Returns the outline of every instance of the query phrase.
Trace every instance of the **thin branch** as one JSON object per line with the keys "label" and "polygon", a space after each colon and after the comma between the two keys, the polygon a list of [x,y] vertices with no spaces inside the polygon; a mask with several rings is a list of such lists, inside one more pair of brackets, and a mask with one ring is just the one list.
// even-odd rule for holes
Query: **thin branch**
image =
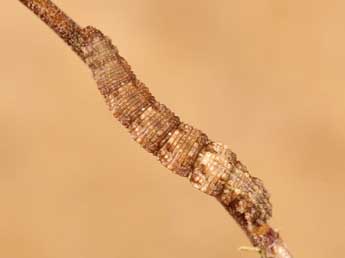
{"label": "thin branch", "polygon": [[118,119],[129,131],[135,140],[145,149],[155,155],[164,166],[180,176],[188,177],[194,187],[199,190],[216,198],[242,228],[255,248],[244,248],[248,250],[257,250],[264,258],[292,258],[278,232],[268,225],[268,221],[272,215],[272,209],[269,199],[269,195],[262,182],[258,178],[251,176],[246,167],[239,161],[234,153],[225,145],[211,141],[205,133],[183,122],[171,111],[167,107],[156,100],[145,85],[137,79],[125,59],[120,56],[117,49],[103,33],[92,27],[82,28],[78,25],[54,4],[49,0],[19,0],[39,17],[44,22],[57,33],[90,68],[97,83],[98,87],[114,117]]}

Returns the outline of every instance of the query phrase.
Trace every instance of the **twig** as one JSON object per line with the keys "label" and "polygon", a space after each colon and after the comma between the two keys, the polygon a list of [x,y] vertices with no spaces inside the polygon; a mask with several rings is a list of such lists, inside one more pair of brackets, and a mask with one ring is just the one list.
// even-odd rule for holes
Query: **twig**
{"label": "twig", "polygon": [[59,35],[90,68],[100,91],[104,97],[109,108],[113,114],[130,132],[135,140],[144,148],[156,156],[162,164],[175,173],[189,178],[194,187],[214,197],[219,201],[246,233],[256,250],[265,258],[292,258],[279,234],[267,224],[272,214],[268,193],[260,180],[250,175],[246,167],[239,161],[234,153],[225,145],[213,142],[202,132],[183,122],[171,111],[153,97],[147,87],[138,80],[125,60],[119,54],[117,49],[103,33],[92,27],[82,28],[77,24],[49,0],[19,0]]}

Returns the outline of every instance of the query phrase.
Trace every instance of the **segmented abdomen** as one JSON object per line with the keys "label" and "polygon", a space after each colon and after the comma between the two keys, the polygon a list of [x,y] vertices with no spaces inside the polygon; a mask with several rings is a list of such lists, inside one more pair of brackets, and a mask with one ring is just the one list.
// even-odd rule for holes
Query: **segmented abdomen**
{"label": "segmented abdomen", "polygon": [[100,91],[104,97],[108,106],[114,117],[118,119],[129,131],[132,136],[143,148],[157,156],[159,160],[163,165],[177,174],[189,178],[194,187],[210,195],[217,197],[241,225],[250,231],[265,224],[271,216],[271,205],[269,201],[269,195],[259,179],[251,176],[245,167],[237,160],[236,156],[227,146],[210,141],[204,133],[180,121],[178,117],[164,105],[157,102],[146,86],[137,79],[128,64],[120,55],[109,39],[96,29],[88,27],[83,30],[85,37],[85,42],[82,48],[83,55],[82,57],[91,69]]}

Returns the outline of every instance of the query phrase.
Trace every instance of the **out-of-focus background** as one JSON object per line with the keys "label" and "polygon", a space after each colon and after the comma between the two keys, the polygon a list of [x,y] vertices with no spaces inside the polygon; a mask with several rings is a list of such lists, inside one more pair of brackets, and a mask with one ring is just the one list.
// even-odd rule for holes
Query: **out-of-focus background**
{"label": "out-of-focus background", "polygon": [[[295,256],[301,258],[325,258],[342,257],[344,252],[345,181],[345,86],[345,30],[345,1],[279,0],[248,1],[238,0],[112,0],[84,1],[56,0],[57,4],[81,24],[96,26],[110,36],[142,80],[147,84],[160,101],[167,104],[186,121],[208,133],[212,139],[228,144],[255,175],[263,179],[272,194],[274,209],[273,223],[281,232]],[[17,1],[2,2],[0,18],[1,41],[0,46],[0,78],[1,82],[0,111],[0,258],[121,258],[141,257],[159,258],[258,257],[253,253],[241,253],[236,248],[248,245],[248,241],[235,223],[216,201],[192,188],[187,180],[174,175],[160,165],[153,156],[143,151],[109,113],[87,68],[45,25]]]}

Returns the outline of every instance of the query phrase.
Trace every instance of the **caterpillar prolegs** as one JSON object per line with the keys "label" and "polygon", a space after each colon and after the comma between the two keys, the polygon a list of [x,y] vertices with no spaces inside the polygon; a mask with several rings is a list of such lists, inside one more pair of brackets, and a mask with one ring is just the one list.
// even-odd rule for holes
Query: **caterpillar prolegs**
{"label": "caterpillar prolegs", "polygon": [[270,258],[291,258],[291,257],[278,233],[266,223],[272,215],[272,207],[269,200],[270,196],[260,180],[250,175],[247,169],[237,158],[230,148],[220,143],[216,143],[209,139],[205,133],[183,122],[168,108],[157,101],[146,86],[138,80],[125,59],[120,56],[118,51],[109,38],[105,36],[98,30],[92,27],[81,28],[49,0],[20,0],[58,34],[81,58],[90,68],[99,90],[104,97],[110,111],[129,131],[133,138],[137,142],[146,150],[156,156],[163,165],[175,173],[189,179],[193,187],[205,193],[217,198],[244,230],[253,244],[258,247],[264,256]]}

